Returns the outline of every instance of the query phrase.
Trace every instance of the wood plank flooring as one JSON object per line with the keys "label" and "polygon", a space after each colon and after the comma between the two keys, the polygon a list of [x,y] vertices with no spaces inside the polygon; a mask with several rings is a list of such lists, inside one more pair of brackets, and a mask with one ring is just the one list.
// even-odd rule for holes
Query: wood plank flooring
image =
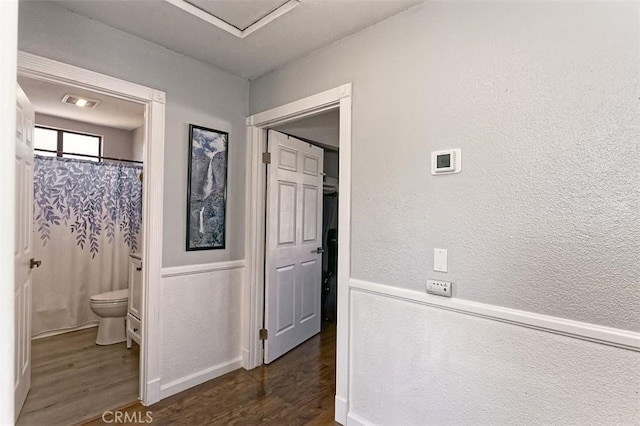
{"label": "wood plank flooring", "polygon": [[[269,365],[259,367],[250,371],[240,369],[168,398],[148,408],[137,404],[121,409],[123,419],[135,419],[125,424],[141,424],[148,420],[145,416],[148,411],[152,419],[152,425],[284,425],[334,425],[335,365],[335,323],[324,323],[322,332]],[[84,425],[93,426],[107,424],[98,417]],[[113,424],[114,417],[110,415],[105,419]]]}
{"label": "wood plank flooring", "polygon": [[44,426],[71,425],[92,418],[108,409],[137,401],[138,391],[139,347],[134,343],[131,350],[127,350],[124,342],[116,345],[100,346],[95,344],[97,328],[93,327],[87,329],[51,337],[34,340],[32,344],[32,386],[17,423],[20,426]]}

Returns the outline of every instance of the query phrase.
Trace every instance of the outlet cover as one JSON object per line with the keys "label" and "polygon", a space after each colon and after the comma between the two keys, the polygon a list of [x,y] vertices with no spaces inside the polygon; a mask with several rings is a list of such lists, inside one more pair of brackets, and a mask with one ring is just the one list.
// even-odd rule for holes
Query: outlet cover
{"label": "outlet cover", "polygon": [[452,288],[452,284],[451,282],[432,280],[427,280],[426,289],[427,293],[447,297],[451,297]]}

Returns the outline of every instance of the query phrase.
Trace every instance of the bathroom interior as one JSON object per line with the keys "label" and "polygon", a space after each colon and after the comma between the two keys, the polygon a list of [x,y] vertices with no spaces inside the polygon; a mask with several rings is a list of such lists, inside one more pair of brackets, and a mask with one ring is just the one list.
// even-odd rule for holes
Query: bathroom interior
{"label": "bathroom interior", "polygon": [[31,337],[32,387],[16,424],[72,424],[98,415],[106,410],[136,401],[139,393],[139,368],[142,279],[142,194],[145,110],[143,105],[73,87],[21,76],[17,80],[36,110],[34,141],[34,219],[33,228],[34,258],[41,262],[33,273],[31,316]]}

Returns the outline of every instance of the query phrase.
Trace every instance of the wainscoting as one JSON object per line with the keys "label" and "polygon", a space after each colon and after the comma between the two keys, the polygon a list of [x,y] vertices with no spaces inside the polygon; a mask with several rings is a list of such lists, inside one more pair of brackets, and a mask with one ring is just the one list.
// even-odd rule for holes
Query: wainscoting
{"label": "wainscoting", "polygon": [[237,369],[241,366],[240,344],[242,323],[241,318],[241,301],[245,261],[240,260],[197,265],[166,268],[162,269],[161,322],[162,335],[161,342],[162,353],[161,368],[160,397],[164,398]]}
{"label": "wainscoting", "polygon": [[421,293],[352,279],[350,283],[351,322],[350,327],[350,393],[348,425],[382,424],[424,424],[427,419],[430,424],[639,424],[640,358],[640,334],[636,333],[460,300],[439,298]]}

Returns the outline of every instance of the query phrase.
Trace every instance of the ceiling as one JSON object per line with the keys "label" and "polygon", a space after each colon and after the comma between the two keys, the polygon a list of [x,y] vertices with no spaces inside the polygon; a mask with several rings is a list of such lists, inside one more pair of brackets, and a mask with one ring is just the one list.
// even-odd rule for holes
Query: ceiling
{"label": "ceiling", "polygon": [[289,0],[213,0],[185,0],[189,3],[212,15],[217,17],[230,24],[240,30],[244,30],[271,12],[286,4]]}
{"label": "ceiling", "polygon": [[252,79],[277,68],[294,59],[305,55],[407,9],[424,0],[187,0],[123,1],[101,0],[51,0],[67,9],[88,17],[248,79]]}
{"label": "ceiling", "polygon": [[[130,130],[136,129],[144,124],[144,106],[139,104],[94,92],[60,84],[18,76],[18,82],[32,103],[36,112],[40,114],[44,114],[91,124],[119,129]],[[71,94],[86,98],[99,100],[101,102],[93,109],[86,109],[61,102],[65,94]]]}

